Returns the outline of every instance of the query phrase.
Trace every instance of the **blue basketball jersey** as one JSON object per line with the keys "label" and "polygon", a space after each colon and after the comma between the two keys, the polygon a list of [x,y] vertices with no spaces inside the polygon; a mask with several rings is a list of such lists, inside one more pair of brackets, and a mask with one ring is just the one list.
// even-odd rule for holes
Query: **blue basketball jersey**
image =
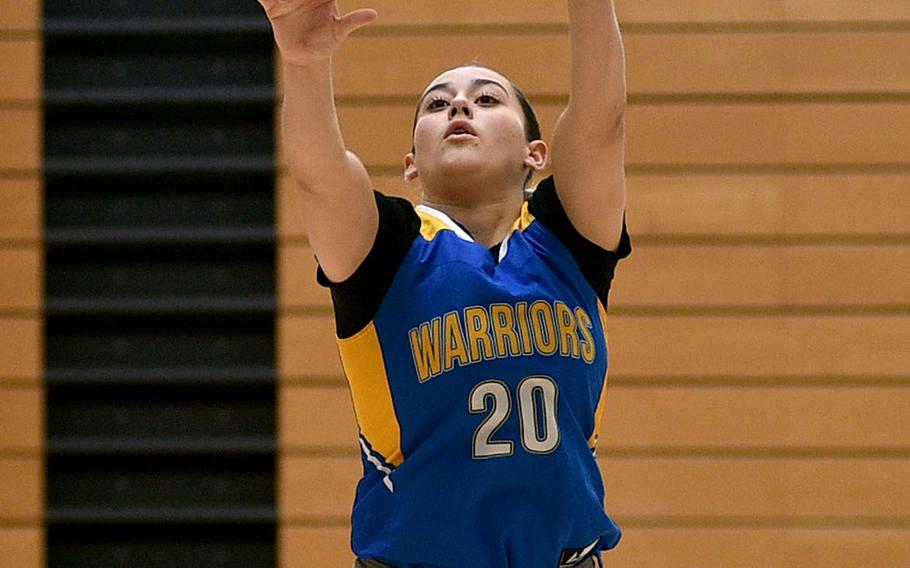
{"label": "blue basketball jersey", "polygon": [[[320,272],[320,283],[332,286],[337,310],[357,309],[371,319],[351,334],[339,333],[338,346],[355,407],[364,472],[357,488],[352,521],[352,548],[360,558],[373,558],[399,568],[555,568],[572,555],[615,547],[620,537],[620,530],[605,512],[603,483],[594,452],[604,408],[608,362],[605,290],[596,290],[598,280],[583,270],[574,251],[534,215],[535,203],[526,202],[507,239],[493,252],[473,240],[463,227],[440,211],[423,205],[409,210],[413,230],[396,233],[405,242],[378,299],[358,307],[356,298],[343,297],[345,284],[330,284]],[[608,290],[615,262],[631,251],[625,230],[619,252],[600,251],[607,264],[600,279]],[[543,215],[544,202],[560,209],[551,177],[547,179],[548,201],[538,198],[536,211]],[[395,230],[381,212],[381,226],[375,249]],[[380,211],[393,198],[377,195]],[[352,279],[365,278],[361,267]]]}

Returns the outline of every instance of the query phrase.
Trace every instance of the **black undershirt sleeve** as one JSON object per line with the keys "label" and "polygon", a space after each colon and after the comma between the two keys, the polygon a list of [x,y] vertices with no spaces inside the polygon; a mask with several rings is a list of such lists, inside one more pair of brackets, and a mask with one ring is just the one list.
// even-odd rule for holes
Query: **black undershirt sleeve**
{"label": "black undershirt sleeve", "polygon": [[538,184],[529,201],[529,211],[539,221],[567,247],[587,280],[591,284],[606,309],[608,296],[616,265],[618,261],[631,255],[631,244],[624,217],[621,238],[616,251],[607,250],[592,242],[582,235],[571,223],[557,193],[552,174]]}
{"label": "black undershirt sleeve", "polygon": [[349,338],[362,329],[373,319],[399,268],[419,232],[421,223],[410,202],[403,198],[387,196],[374,190],[374,194],[379,214],[377,233],[370,252],[353,274],[343,282],[335,283],[330,281],[319,265],[317,269],[317,282],[331,291],[335,315],[336,333],[339,338]]}

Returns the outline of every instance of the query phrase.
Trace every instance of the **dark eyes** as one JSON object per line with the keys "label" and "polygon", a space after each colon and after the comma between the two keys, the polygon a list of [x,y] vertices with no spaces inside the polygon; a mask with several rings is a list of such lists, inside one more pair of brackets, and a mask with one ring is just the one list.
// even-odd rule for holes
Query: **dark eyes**
{"label": "dark eyes", "polygon": [[445,98],[439,97],[435,97],[430,100],[430,102],[424,107],[428,110],[431,110],[437,107],[437,103],[446,102],[447,102]]}
{"label": "dark eyes", "polygon": [[[442,108],[436,104],[439,103],[448,103],[448,101],[445,97],[437,96],[432,98],[425,108],[428,110],[433,110],[436,108]],[[495,104],[499,102],[499,99],[493,95],[484,93],[477,98],[477,101],[487,104]]]}

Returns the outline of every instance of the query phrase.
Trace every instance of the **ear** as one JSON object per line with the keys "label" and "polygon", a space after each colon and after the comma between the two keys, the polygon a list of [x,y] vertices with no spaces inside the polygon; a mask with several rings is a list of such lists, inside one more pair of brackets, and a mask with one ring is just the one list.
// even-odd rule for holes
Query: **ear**
{"label": "ear", "polygon": [[527,143],[527,155],[523,161],[523,165],[536,172],[544,170],[547,164],[549,149],[546,143],[542,140],[535,140]]}
{"label": "ear", "polygon": [[404,159],[404,178],[405,182],[410,182],[418,177],[418,173],[416,165],[416,159],[414,153],[407,153]]}

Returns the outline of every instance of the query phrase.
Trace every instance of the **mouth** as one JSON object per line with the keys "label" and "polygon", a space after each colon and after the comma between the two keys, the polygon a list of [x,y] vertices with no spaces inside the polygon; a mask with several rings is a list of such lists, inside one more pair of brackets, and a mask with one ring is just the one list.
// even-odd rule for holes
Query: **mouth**
{"label": "mouth", "polygon": [[463,121],[459,121],[450,125],[446,133],[445,138],[452,138],[476,137],[476,133],[470,125]]}

